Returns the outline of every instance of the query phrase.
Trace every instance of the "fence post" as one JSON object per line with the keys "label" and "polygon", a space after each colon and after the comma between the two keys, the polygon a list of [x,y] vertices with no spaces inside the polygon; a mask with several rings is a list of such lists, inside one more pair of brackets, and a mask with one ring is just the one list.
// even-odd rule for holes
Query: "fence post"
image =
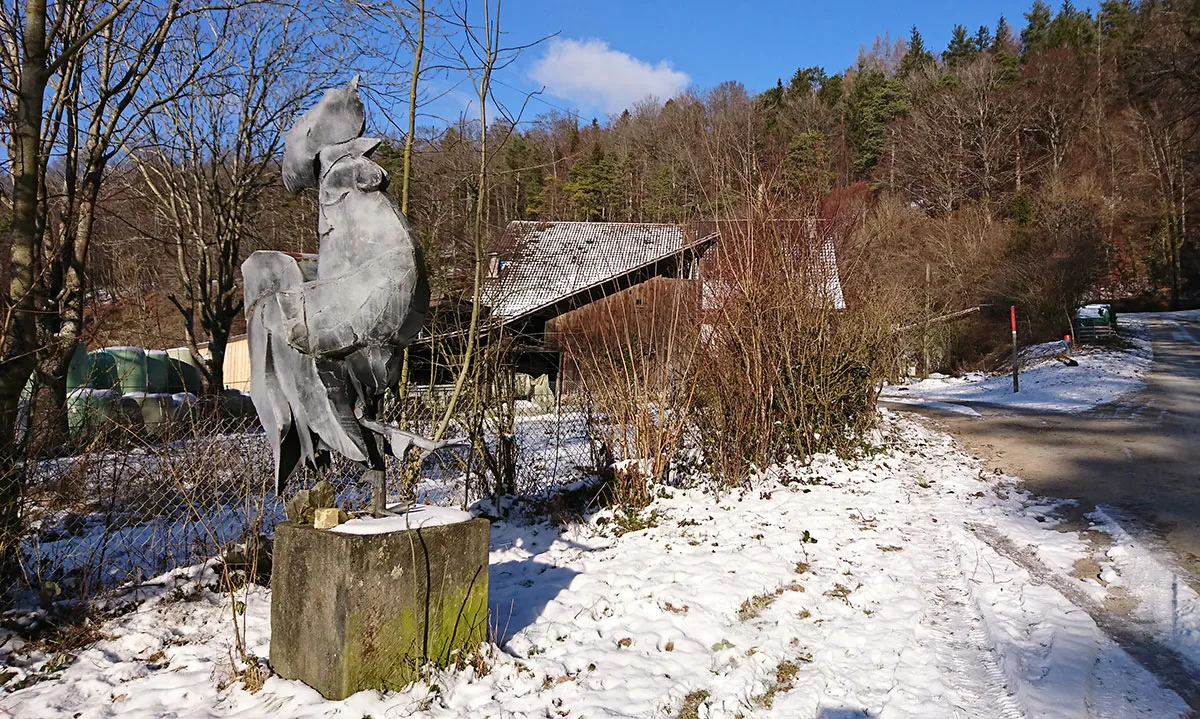
{"label": "fence post", "polygon": [[1013,393],[1019,393],[1019,363],[1017,337],[1017,329],[1016,310],[1015,305],[1010,307],[1011,332],[1012,336],[1012,359]]}

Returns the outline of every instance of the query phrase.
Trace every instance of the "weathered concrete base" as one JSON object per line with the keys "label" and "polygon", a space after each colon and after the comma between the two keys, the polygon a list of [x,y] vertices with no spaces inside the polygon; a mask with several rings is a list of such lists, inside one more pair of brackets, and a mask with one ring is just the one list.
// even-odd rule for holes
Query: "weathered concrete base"
{"label": "weathered concrete base", "polygon": [[284,678],[301,680],[329,699],[339,700],[364,689],[399,689],[416,679],[420,668],[429,661],[443,667],[475,650],[487,638],[489,522],[483,518],[464,522],[379,534],[343,534],[288,522],[277,525],[273,553],[270,662],[275,672]]}

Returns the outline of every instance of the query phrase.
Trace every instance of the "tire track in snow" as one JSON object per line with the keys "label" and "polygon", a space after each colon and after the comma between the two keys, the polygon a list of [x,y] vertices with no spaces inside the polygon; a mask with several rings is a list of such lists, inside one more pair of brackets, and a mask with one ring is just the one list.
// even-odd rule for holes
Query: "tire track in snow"
{"label": "tire track in snow", "polygon": [[1176,693],[1196,712],[1200,712],[1200,678],[1190,663],[1173,649],[1157,641],[1144,629],[1113,616],[1071,581],[1057,574],[1029,552],[1019,547],[1010,539],[993,528],[969,523],[966,527],[999,554],[1027,571],[1034,582],[1047,585],[1090,616],[1099,629],[1160,681],[1163,685]]}
{"label": "tire track in snow", "polygon": [[1014,696],[1009,693],[1009,680],[984,627],[984,618],[975,606],[973,598],[957,563],[950,555],[951,539],[942,532],[936,536],[936,546],[930,552],[939,562],[930,574],[936,588],[927,598],[928,611],[922,616],[922,623],[936,638],[934,650],[943,682],[954,694],[953,705],[966,717],[993,717],[997,719],[1025,719],[1026,715]]}

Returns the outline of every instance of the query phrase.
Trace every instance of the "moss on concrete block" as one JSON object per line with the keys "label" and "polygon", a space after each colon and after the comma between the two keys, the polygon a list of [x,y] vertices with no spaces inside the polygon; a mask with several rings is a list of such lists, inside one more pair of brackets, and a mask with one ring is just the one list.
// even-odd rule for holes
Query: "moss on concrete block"
{"label": "moss on concrete block", "polygon": [[420,668],[429,662],[444,668],[471,654],[487,639],[489,523],[482,518],[465,522],[373,535],[346,534],[288,522],[277,525],[273,556],[270,661],[279,676],[304,681],[329,699],[341,699],[363,689],[400,689],[419,677]]}

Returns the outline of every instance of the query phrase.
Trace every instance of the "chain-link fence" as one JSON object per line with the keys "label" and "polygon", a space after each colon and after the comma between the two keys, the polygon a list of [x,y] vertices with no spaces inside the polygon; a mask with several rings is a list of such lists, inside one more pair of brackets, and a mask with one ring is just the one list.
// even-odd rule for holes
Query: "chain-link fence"
{"label": "chain-link fence", "polygon": [[[275,493],[271,452],[265,435],[255,426],[234,431],[214,423],[197,421],[162,431],[154,441],[126,426],[113,426],[73,456],[28,461],[23,510],[26,532],[21,544],[22,566],[29,586],[84,597],[221,555],[250,538],[271,535],[273,525],[283,518],[283,503]],[[417,487],[418,501],[463,507],[501,491],[529,496],[595,476],[602,452],[592,416],[583,401],[555,398],[553,402],[512,401],[477,412],[476,421],[455,427],[470,437],[472,447],[437,452],[425,462]],[[361,481],[362,468],[337,459],[321,476],[308,469],[295,474],[284,492],[285,496],[324,477],[334,485],[340,506],[356,511],[368,507],[370,491]],[[394,459],[388,471],[390,500],[398,500],[399,465]]]}

